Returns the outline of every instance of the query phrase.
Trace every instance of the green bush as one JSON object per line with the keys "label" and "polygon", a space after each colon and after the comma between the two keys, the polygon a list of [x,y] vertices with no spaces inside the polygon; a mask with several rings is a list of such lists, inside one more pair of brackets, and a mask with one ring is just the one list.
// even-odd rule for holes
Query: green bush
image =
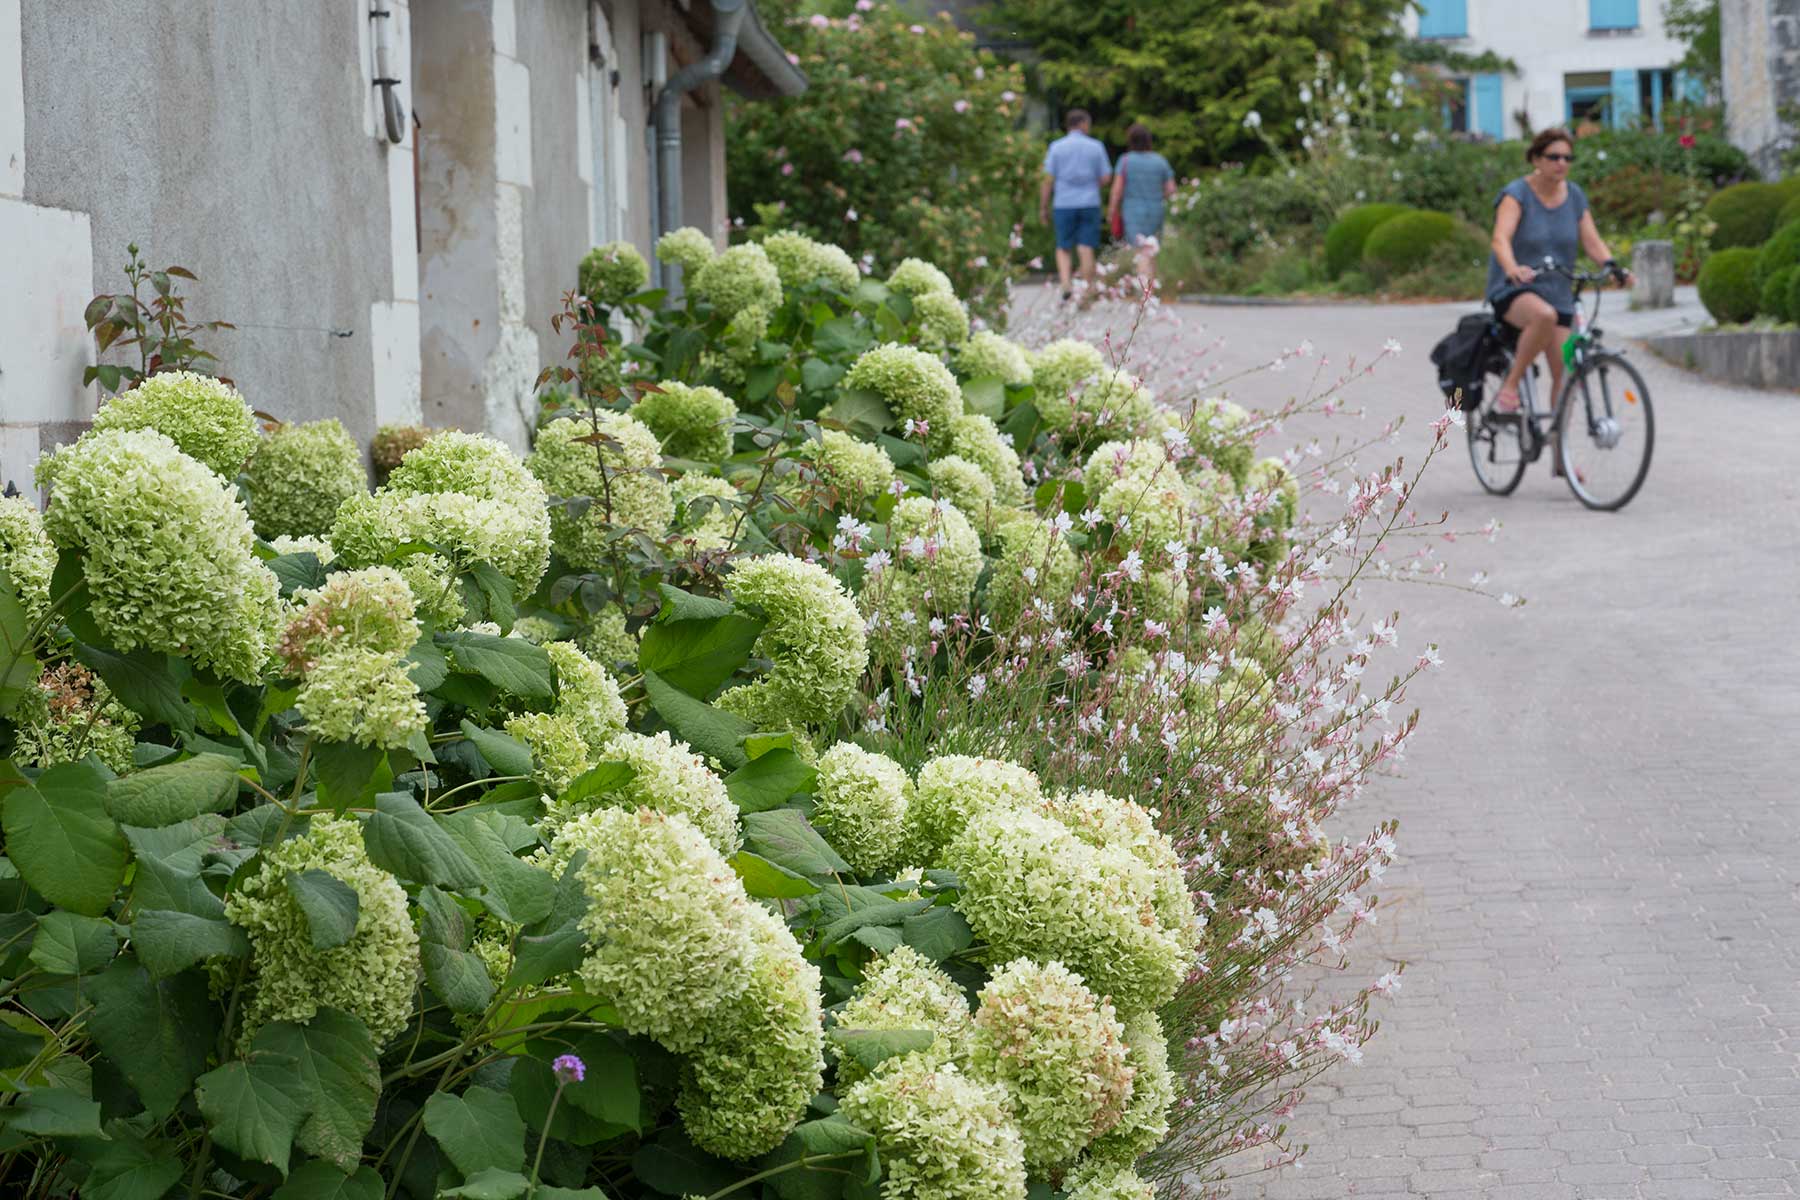
{"label": "green bush", "polygon": [[1604,175],[1629,167],[1640,167],[1675,174],[1692,174],[1716,189],[1759,177],[1746,155],[1722,137],[1708,133],[1695,134],[1692,147],[1681,146],[1679,134],[1672,129],[1666,133],[1649,130],[1603,130],[1581,136],[1578,146],[1576,178],[1586,187],[1595,186]]}
{"label": "green bush", "polygon": [[1335,280],[1361,261],[1364,244],[1370,233],[1387,220],[1409,210],[1403,205],[1388,203],[1375,203],[1352,209],[1337,220],[1326,233],[1324,243],[1325,268],[1328,278]]}
{"label": "green bush", "polygon": [[1691,184],[1687,177],[1653,168],[1632,165],[1598,178],[1586,187],[1586,191],[1597,221],[1605,228],[1636,228],[1647,223],[1653,213],[1672,214],[1681,206]]}
{"label": "green bush", "polygon": [[1474,300],[1482,296],[1486,287],[1490,242],[1485,232],[1460,221],[1451,235],[1432,246],[1417,265],[1403,274],[1388,278],[1378,290],[1388,297],[1410,299]]}
{"label": "green bush", "polygon": [[1786,197],[1778,186],[1760,183],[1743,183],[1725,189],[1714,196],[1706,205],[1705,214],[1717,224],[1711,243],[1715,250],[1758,246],[1768,239],[1775,228],[1778,215],[1786,202]]}
{"label": "green bush", "polygon": [[1415,153],[1396,162],[1379,194],[1390,200],[1415,208],[1451,213],[1483,226],[1491,226],[1497,195],[1505,185],[1524,174],[1526,168],[1523,147],[1519,142],[1494,143],[1451,142],[1415,147]]}
{"label": "green bush", "polygon": [[1760,293],[1759,310],[1761,314],[1783,321],[1792,321],[1799,319],[1790,303],[1796,278],[1800,278],[1800,266],[1789,265],[1773,273],[1765,282]]}
{"label": "green bush", "polygon": [[1787,293],[1785,299],[1785,310],[1789,321],[1800,322],[1800,270],[1790,271]]}
{"label": "green bush", "polygon": [[1760,290],[1771,276],[1789,266],[1800,264],[1800,220],[1780,227],[1758,251],[1752,280]]}
{"label": "green bush", "polygon": [[1445,212],[1415,211],[1394,216],[1376,228],[1365,240],[1362,256],[1363,267],[1379,282],[1407,273],[1425,262],[1434,248],[1454,237],[1457,231],[1457,220]]}
{"label": "green bush", "polygon": [[1789,192],[1789,197],[1780,210],[1776,219],[1776,228],[1779,229],[1800,220],[1800,187]]}
{"label": "green bush", "polygon": [[1753,280],[1757,252],[1751,248],[1736,247],[1719,251],[1707,259],[1700,272],[1698,286],[1700,298],[1710,315],[1719,323],[1737,323],[1749,320],[1755,316],[1760,303],[1760,294]]}

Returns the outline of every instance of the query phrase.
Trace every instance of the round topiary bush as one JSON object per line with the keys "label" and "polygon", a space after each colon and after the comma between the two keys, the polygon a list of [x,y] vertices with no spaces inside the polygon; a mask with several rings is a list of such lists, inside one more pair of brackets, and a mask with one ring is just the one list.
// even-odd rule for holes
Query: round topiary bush
{"label": "round topiary bush", "polygon": [[1750,248],[1738,247],[1719,251],[1707,259],[1701,270],[1698,280],[1700,298],[1710,315],[1719,323],[1738,323],[1755,317],[1761,296],[1752,279],[1758,251]]}
{"label": "round topiary bush", "polygon": [[1789,265],[1773,273],[1765,282],[1760,292],[1759,313],[1783,321],[1793,321],[1797,319],[1790,302],[1795,280],[1800,277],[1800,266]]}
{"label": "round topiary bush", "polygon": [[1773,233],[1780,212],[1788,199],[1780,186],[1762,183],[1742,183],[1724,189],[1712,197],[1705,206],[1705,214],[1716,223],[1711,245],[1715,250],[1759,246]]}
{"label": "round topiary bush", "polygon": [[[1788,198],[1778,213],[1775,228],[1779,229],[1800,220],[1800,188],[1794,188],[1788,192]],[[1784,181],[1783,187],[1790,182],[1800,181],[1800,176],[1796,180]]]}
{"label": "round topiary bush", "polygon": [[1360,262],[1367,237],[1380,225],[1390,218],[1412,210],[1403,204],[1376,203],[1360,206],[1350,210],[1337,219],[1327,231],[1324,241],[1325,264],[1328,278],[1335,280]]}
{"label": "round topiary bush", "polygon": [[1426,211],[1410,211],[1393,216],[1373,229],[1365,239],[1362,254],[1363,267],[1378,282],[1406,273],[1422,264],[1436,247],[1454,236],[1457,226],[1455,218],[1445,213]]}
{"label": "round topiary bush", "polygon": [[1788,320],[1800,323],[1800,269],[1790,272],[1787,293],[1785,299],[1785,308]]}
{"label": "round topiary bush", "polygon": [[1800,221],[1781,226],[1759,249],[1753,273],[1753,281],[1760,290],[1774,274],[1792,265],[1800,264]]}

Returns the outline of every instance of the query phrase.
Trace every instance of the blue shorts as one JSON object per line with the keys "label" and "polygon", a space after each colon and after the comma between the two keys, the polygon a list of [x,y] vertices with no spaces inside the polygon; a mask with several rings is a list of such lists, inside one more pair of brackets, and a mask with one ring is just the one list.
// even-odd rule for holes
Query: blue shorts
{"label": "blue shorts", "polygon": [[1101,209],[1097,206],[1077,208],[1053,208],[1053,219],[1056,247],[1067,251],[1077,246],[1099,247],[1101,231]]}

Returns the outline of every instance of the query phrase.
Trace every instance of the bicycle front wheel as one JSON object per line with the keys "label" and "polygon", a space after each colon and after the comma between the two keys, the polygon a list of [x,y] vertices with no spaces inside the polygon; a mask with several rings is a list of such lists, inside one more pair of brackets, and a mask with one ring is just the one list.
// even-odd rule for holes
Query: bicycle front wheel
{"label": "bicycle front wheel", "polygon": [[1493,401],[1502,381],[1502,373],[1489,372],[1482,382],[1482,400],[1477,408],[1464,413],[1469,455],[1477,480],[1486,491],[1496,495],[1510,495],[1519,485],[1528,462],[1524,444],[1524,415],[1519,412],[1504,414],[1494,410]]}
{"label": "bicycle front wheel", "polygon": [[1654,445],[1654,417],[1649,392],[1637,369],[1619,354],[1607,353],[1590,358],[1567,383],[1557,426],[1557,455],[1572,493],[1588,508],[1614,512],[1630,502],[1646,479]]}

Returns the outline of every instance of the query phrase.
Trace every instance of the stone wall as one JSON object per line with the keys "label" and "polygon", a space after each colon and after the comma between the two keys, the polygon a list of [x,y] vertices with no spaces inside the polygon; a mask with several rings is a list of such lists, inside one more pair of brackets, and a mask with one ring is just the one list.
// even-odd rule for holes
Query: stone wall
{"label": "stone wall", "polygon": [[1782,151],[1793,144],[1797,131],[1783,120],[1783,113],[1800,109],[1800,0],[1721,0],[1722,70],[1729,138],[1748,154],[1767,177],[1778,173]]}

